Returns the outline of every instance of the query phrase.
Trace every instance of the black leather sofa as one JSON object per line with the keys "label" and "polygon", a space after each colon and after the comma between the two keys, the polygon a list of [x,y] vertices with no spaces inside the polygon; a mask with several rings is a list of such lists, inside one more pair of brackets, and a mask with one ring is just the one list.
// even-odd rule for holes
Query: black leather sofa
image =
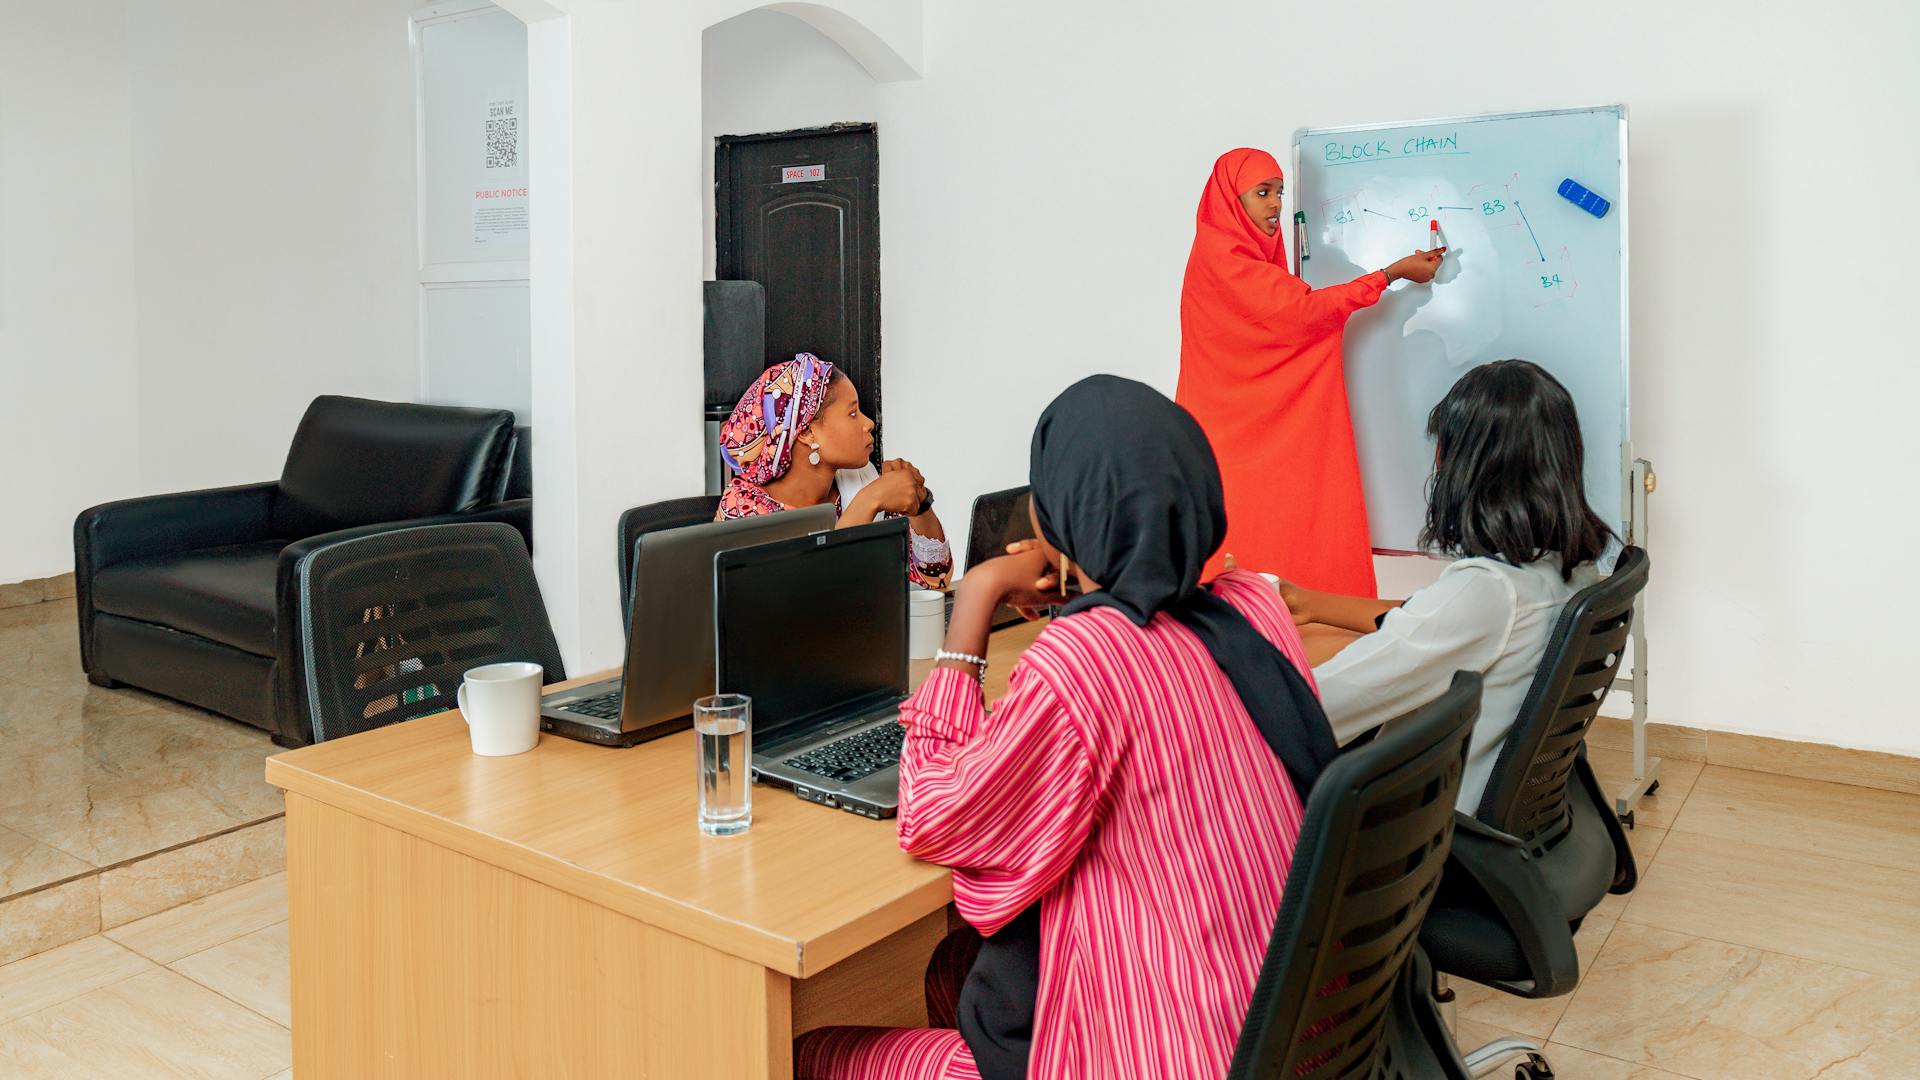
{"label": "black leather sofa", "polygon": [[268,729],[281,746],[312,742],[304,705],[297,569],[302,558],[332,542],[395,529],[452,522],[500,520],[530,533],[531,501],[504,502],[516,439],[512,412],[323,396],[312,403],[295,433],[280,480],[271,482],[118,501],[86,509],[75,522],[76,595],[82,663],[90,682],[103,686],[132,685]]}

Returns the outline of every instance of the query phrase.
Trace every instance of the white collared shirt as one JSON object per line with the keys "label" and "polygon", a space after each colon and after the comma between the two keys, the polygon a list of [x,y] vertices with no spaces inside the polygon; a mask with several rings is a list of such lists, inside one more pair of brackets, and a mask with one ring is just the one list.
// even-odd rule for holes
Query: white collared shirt
{"label": "white collared shirt", "polygon": [[1473,732],[1457,808],[1472,814],[1477,808],[1503,744],[1523,702],[1563,606],[1575,592],[1598,579],[1592,563],[1576,568],[1571,581],[1562,581],[1557,556],[1519,566],[1488,558],[1466,558],[1450,564],[1436,581],[1387,614],[1377,631],[1364,635],[1314,670],[1324,707],[1341,745],[1440,696],[1458,669],[1479,672],[1484,680],[1480,715]]}

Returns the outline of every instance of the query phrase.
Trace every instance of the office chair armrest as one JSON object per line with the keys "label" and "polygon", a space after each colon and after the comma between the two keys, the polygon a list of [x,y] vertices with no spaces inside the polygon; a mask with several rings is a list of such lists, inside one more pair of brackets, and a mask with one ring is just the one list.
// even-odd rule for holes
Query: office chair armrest
{"label": "office chair armrest", "polygon": [[302,563],[315,552],[334,544],[395,531],[429,526],[499,520],[486,515],[487,506],[476,511],[428,516],[352,527],[307,537],[288,545],[279,555],[276,570],[276,592],[275,743],[285,747],[305,746],[313,742],[313,729],[304,691],[306,676],[305,643],[300,613],[299,574]]}
{"label": "office chair armrest", "polygon": [[1604,822],[1616,855],[1614,879],[1608,890],[1612,894],[1627,894],[1637,886],[1637,864],[1625,830],[1609,799],[1603,790],[1588,760],[1585,742],[1579,748],[1573,771],[1581,788],[1597,809]]}
{"label": "office chair armrest", "polygon": [[1519,996],[1537,998],[1558,996],[1572,992],[1578,981],[1578,957],[1573,945],[1571,928],[1563,916],[1560,903],[1546,885],[1536,864],[1515,838],[1486,826],[1467,814],[1456,812],[1454,835],[1447,874],[1465,872],[1484,891],[1519,944],[1533,976],[1530,983],[1496,981],[1493,985]]}
{"label": "office chair armrest", "polygon": [[1516,849],[1523,848],[1523,842],[1517,837],[1494,828],[1476,818],[1456,810],[1455,815],[1455,833],[1456,837],[1463,833],[1469,833],[1497,844]]}

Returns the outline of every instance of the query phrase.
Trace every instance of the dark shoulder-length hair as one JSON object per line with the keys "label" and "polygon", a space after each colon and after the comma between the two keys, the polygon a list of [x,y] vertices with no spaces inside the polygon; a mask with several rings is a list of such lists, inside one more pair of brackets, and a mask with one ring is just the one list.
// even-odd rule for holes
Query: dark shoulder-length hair
{"label": "dark shoulder-length hair", "polygon": [[1563,578],[1604,553],[1614,533],[1586,502],[1583,486],[1583,444],[1573,400],[1564,386],[1539,366],[1524,360],[1512,359],[1486,364],[1465,374],[1430,412],[1426,431],[1438,444],[1420,544],[1450,557],[1491,557],[1518,565],[1558,555]]}

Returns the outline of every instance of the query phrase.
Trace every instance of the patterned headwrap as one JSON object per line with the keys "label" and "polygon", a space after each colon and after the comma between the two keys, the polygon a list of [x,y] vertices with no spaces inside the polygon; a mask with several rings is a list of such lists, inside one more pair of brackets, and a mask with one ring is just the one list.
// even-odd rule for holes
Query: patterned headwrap
{"label": "patterned headwrap", "polygon": [[748,482],[763,486],[786,474],[791,465],[798,431],[812,422],[822,408],[834,368],[810,353],[797,353],[794,359],[770,367],[750,386],[720,431],[720,452],[726,463]]}

